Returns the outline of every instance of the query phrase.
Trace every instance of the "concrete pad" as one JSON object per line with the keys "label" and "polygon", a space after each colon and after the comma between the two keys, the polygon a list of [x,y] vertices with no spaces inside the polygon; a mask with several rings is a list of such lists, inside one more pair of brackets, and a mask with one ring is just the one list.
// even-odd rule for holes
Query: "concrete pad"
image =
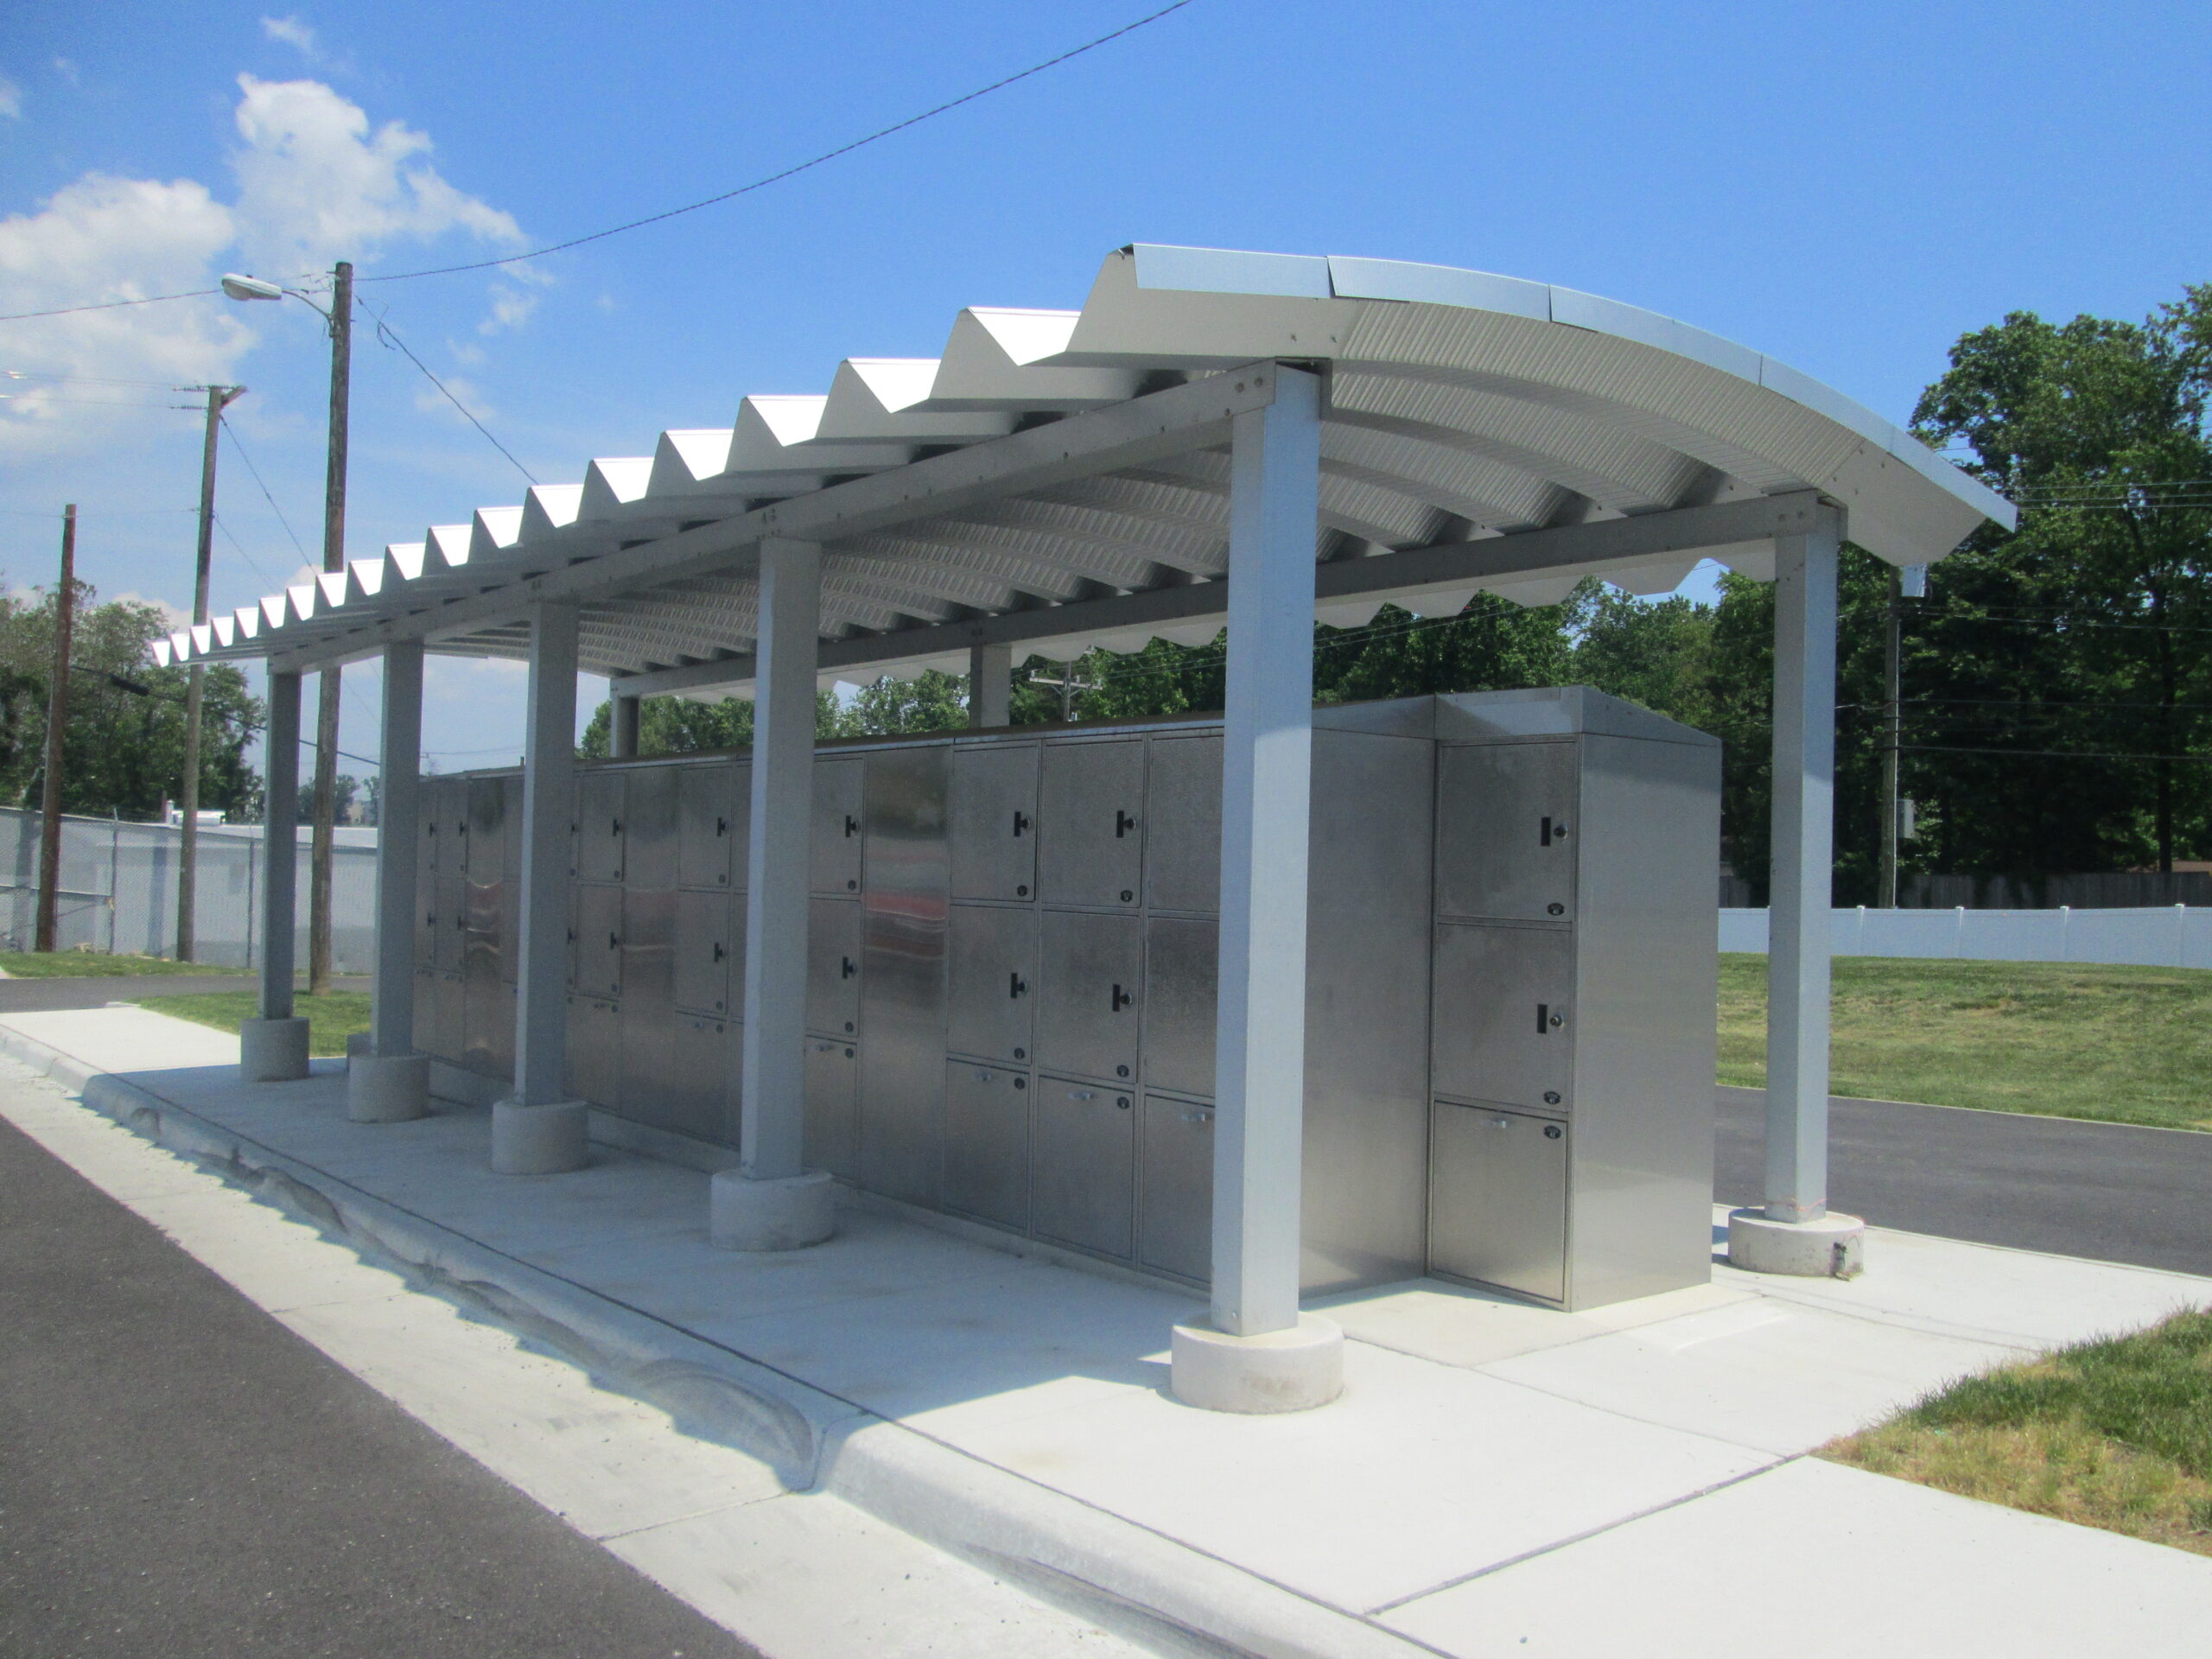
{"label": "concrete pad", "polygon": [[1878,1659],[1881,1656],[1942,1656],[1942,1659],[2022,1659],[2022,1656],[2130,1656],[2130,1659],[2195,1659],[2205,1650],[2205,1622],[2212,1611],[2212,1560],[1988,1504],[1817,1460],[1803,1460],[1389,1611],[1384,1622],[1457,1659],[1634,1654],[1637,1659],[1705,1659],[1726,1646],[1784,1647],[1793,1659]]}
{"label": "concrete pad", "polygon": [[1352,1338],[1440,1363],[1470,1367],[1753,1299],[1758,1293],[1743,1286],[1700,1286],[1576,1313],[1566,1313],[1509,1299],[1501,1294],[1422,1278],[1317,1300],[1309,1306],[1326,1312]]}
{"label": "concrete pad", "polygon": [[1780,1455],[1802,1452],[1888,1415],[1899,1403],[1970,1372],[2025,1357],[2025,1350],[1889,1325],[1763,1297],[1505,1360],[1484,1368],[1486,1374],[1642,1421],[1662,1424]]}
{"label": "concrete pad", "polygon": [[239,1059],[239,1039],[232,1034],[142,1008],[126,1006],[92,1009],[41,1011],[10,1014],[0,1020],[0,1026],[61,1051],[106,1072],[208,1066],[236,1067]]}
{"label": "concrete pad", "polygon": [[1328,1409],[1273,1416],[1231,1416],[1188,1408],[1156,1391],[1135,1392],[1007,1422],[940,1427],[944,1416],[916,1420],[963,1450],[1148,1526],[1187,1545],[1351,1611],[1381,1605],[1684,1497],[1767,1465],[1768,1457],[1709,1439],[1628,1421],[1482,1375],[1348,1344],[1345,1394]]}

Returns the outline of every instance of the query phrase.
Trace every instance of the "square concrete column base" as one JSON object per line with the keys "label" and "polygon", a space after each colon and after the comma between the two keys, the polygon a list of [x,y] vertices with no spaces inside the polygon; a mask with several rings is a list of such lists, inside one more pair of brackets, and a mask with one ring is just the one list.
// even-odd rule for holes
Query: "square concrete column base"
{"label": "square concrete column base", "polygon": [[710,1184],[709,1237],[715,1247],[740,1251],[782,1251],[801,1249],[824,1242],[835,1233],[835,1183],[828,1171],[808,1171],[790,1179],[753,1179],[741,1169],[726,1169],[714,1173]]}
{"label": "square concrete column base", "polygon": [[1863,1272],[1863,1238],[1866,1224],[1859,1218],[1834,1212],[1808,1222],[1786,1222],[1771,1219],[1760,1209],[1746,1208],[1730,1212],[1728,1256],[1730,1265],[1743,1270],[1783,1275],[1853,1279]]}
{"label": "square concrete column base", "polygon": [[1294,1412],[1326,1405],[1343,1390],[1343,1332],[1334,1322],[1316,1315],[1301,1314],[1295,1328],[1250,1337],[1229,1337],[1208,1325],[1176,1325],[1172,1332],[1171,1389],[1185,1404],[1205,1409],[1250,1414]]}
{"label": "square concrete column base", "polygon": [[495,1103],[493,1109],[492,1166],[494,1173],[512,1175],[543,1175],[567,1173],[584,1168],[588,1163],[588,1104],[582,1100],[531,1105],[510,1098]]}
{"label": "square concrete column base", "polygon": [[347,1116],[352,1122],[367,1123],[400,1122],[421,1118],[427,1114],[429,1056],[415,1053],[385,1056],[368,1052],[349,1053],[347,1084]]}
{"label": "square concrete column base", "polygon": [[308,1077],[309,1021],[304,1017],[276,1019],[248,1018],[240,1024],[241,1077],[246,1082],[270,1082],[296,1080]]}

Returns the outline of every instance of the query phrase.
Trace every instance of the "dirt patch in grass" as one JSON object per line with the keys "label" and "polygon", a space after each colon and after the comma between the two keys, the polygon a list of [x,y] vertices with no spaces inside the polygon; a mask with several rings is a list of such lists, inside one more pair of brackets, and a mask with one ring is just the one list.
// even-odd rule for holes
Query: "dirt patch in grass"
{"label": "dirt patch in grass", "polygon": [[1967,1378],[1929,1395],[1888,1422],[1829,1444],[1819,1456],[1966,1496],[2212,1556],[2212,1313],[2182,1313],[2142,1332],[2080,1344],[2040,1359]]}
{"label": "dirt patch in grass", "polygon": [[[2212,1129],[2212,971],[2126,966],[1842,957],[1834,963],[1832,1090],[1837,1095],[2101,1120],[2174,1128]],[[1719,1082],[1761,1087],[1765,1080],[1766,957],[1731,953],[1720,957]]]}
{"label": "dirt patch in grass", "polygon": [[[348,1035],[370,1029],[372,998],[366,992],[334,991],[318,997],[302,994],[296,998],[296,1013],[310,1020],[310,1053],[318,1057],[343,1055]],[[232,1033],[259,1011],[257,991],[206,993],[137,999],[138,1006]]]}
{"label": "dirt patch in grass", "polygon": [[13,978],[76,977],[126,977],[162,975],[243,976],[248,970],[146,956],[69,950],[48,953],[0,951],[0,968]]}

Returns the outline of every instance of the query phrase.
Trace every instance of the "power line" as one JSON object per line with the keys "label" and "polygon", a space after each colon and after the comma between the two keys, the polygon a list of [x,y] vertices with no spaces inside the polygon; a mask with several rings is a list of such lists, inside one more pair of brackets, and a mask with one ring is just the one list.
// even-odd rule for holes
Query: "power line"
{"label": "power line", "polygon": [[82,304],[21,314],[0,315],[0,322],[34,319],[156,303],[186,298],[209,296],[219,293],[219,287],[170,294]]}
{"label": "power line", "polygon": [[0,378],[15,380],[27,379],[130,387],[169,391],[180,390],[168,383],[73,375],[41,372],[8,370],[0,372]]}
{"label": "power line", "polygon": [[380,314],[376,318],[376,329],[379,341],[399,350],[471,424],[520,472],[533,486],[539,481],[445,385],[391,328],[385,316]]}
{"label": "power line", "polygon": [[238,539],[219,514],[213,515],[213,521],[258,577],[273,591],[283,586],[270,576]]}
{"label": "power line", "polygon": [[1087,54],[1185,8],[1194,0],[1174,0],[1173,3],[1071,49],[842,145],[735,188],[683,206],[524,253],[450,266],[360,278],[363,283],[397,281],[492,269],[564,251],[697,211],[760,190],[853,152]]}
{"label": "power line", "polygon": [[237,429],[230,426],[226,416],[219,411],[218,418],[224,430],[230,434],[234,448],[298,552],[303,563],[310,563],[300,539],[292,529],[251,458]]}

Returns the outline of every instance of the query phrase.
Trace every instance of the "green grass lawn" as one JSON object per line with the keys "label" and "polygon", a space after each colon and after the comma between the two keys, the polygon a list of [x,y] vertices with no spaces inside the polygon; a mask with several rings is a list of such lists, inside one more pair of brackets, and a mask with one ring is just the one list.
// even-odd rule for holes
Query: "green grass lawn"
{"label": "green grass lawn", "polygon": [[[296,1012],[310,1020],[310,1053],[318,1056],[343,1055],[348,1035],[370,1029],[372,998],[366,992],[334,991],[317,997],[302,994],[296,998]],[[255,1016],[258,1007],[257,991],[213,992],[137,999],[137,1005],[234,1033],[244,1020]]]}
{"label": "green grass lawn", "polygon": [[48,953],[0,951],[0,966],[10,976],[23,978],[135,976],[175,974],[242,976],[251,970],[149,957],[67,950]]}
{"label": "green grass lawn", "polygon": [[2044,1358],[1997,1370],[1936,1391],[1883,1425],[1829,1444],[1820,1456],[1980,1499],[2212,1555],[2212,1313],[2178,1313],[2143,1332],[2068,1347]]}
{"label": "green grass lawn", "polygon": [[[1839,1095],[2185,1128],[2212,1129],[2212,971],[2128,966],[1841,957],[1834,962],[1832,1091]],[[1726,953],[1720,957],[1719,1082],[1759,1087],[1765,1082],[1766,957]]]}

